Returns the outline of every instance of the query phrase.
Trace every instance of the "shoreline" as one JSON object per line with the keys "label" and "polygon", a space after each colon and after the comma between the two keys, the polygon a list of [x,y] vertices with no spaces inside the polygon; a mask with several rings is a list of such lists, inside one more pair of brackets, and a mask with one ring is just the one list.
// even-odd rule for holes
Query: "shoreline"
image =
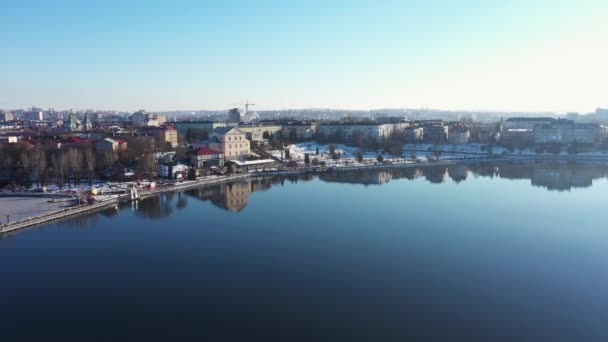
{"label": "shoreline", "polygon": [[[137,200],[148,198],[162,193],[180,191],[242,179],[284,175],[309,174],[318,174],[332,172],[363,170],[408,168],[476,164],[496,163],[548,161],[561,162],[608,162],[608,157],[567,155],[555,155],[529,156],[523,155],[521,156],[514,156],[490,158],[479,158],[444,160],[429,162],[402,162],[386,164],[359,165],[331,167],[319,170],[302,169],[248,172],[229,176],[220,176],[213,178],[207,178],[194,181],[188,181],[178,185],[160,187],[152,190],[140,190]],[[75,206],[30,217],[0,225],[0,236],[9,233],[77,215],[115,207],[122,203],[133,201],[130,194],[122,194],[114,198],[94,204]],[[0,196],[7,197],[40,197],[39,193],[29,195],[22,193],[12,194],[3,192]],[[54,197],[50,193],[48,197]]]}

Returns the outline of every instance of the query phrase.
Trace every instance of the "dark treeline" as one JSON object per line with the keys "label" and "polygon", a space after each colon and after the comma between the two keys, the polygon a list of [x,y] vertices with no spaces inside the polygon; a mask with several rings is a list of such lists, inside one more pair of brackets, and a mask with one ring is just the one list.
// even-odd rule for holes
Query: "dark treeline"
{"label": "dark treeline", "polygon": [[153,176],[157,170],[154,152],[161,150],[163,146],[157,146],[154,141],[146,137],[129,137],[127,148],[96,148],[96,144],[90,142],[75,144],[37,143],[23,142],[0,145],[0,187],[13,186],[32,186],[43,187],[50,184],[56,184],[61,187],[71,187],[86,184],[92,185],[94,179],[104,179],[123,180],[125,171],[131,168],[138,178]]}

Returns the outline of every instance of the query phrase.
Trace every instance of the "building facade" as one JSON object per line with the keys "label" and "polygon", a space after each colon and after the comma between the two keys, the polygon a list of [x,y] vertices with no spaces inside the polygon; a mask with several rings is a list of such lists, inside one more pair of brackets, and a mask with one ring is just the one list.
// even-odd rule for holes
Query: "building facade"
{"label": "building facade", "polygon": [[237,128],[235,127],[219,127],[212,131],[208,140],[200,142],[198,145],[201,147],[207,147],[214,150],[220,151],[224,156],[224,160],[243,160],[250,152],[250,141],[246,138],[246,134]]}
{"label": "building facade", "polygon": [[227,125],[224,123],[209,121],[180,121],[172,123],[172,124],[176,129],[179,134],[186,135],[189,129],[198,129],[210,132],[219,127],[224,127]]}
{"label": "building facade", "polygon": [[217,150],[212,149],[205,147],[200,147],[193,151],[190,160],[192,165],[198,169],[207,168],[213,166],[220,166],[220,167],[224,165],[224,156],[222,152]]}
{"label": "building facade", "polygon": [[558,120],[551,124],[537,125],[534,130],[534,142],[537,144],[554,143],[569,144],[573,143],[590,144],[599,143],[601,130],[599,125],[587,123],[575,123],[569,120]]}
{"label": "building facade", "polygon": [[252,141],[260,141],[265,140],[264,135],[269,137],[281,131],[281,126],[277,125],[263,125],[247,124],[245,125],[241,125],[237,126],[238,129],[246,134],[246,138]]}

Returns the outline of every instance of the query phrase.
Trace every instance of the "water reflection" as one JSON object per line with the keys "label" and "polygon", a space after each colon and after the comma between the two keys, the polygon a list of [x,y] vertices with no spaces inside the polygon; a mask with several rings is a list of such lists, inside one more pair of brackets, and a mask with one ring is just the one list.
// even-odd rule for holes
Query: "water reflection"
{"label": "water reflection", "polygon": [[283,185],[286,180],[292,183],[296,183],[299,181],[308,181],[314,178],[309,175],[291,175],[284,177],[274,177],[253,179],[241,180],[231,183],[218,184],[186,191],[185,192],[186,195],[204,201],[209,201],[216,206],[223,209],[234,212],[239,212],[247,206],[249,195],[253,192],[264,191],[272,187],[272,185]]}
{"label": "water reflection", "polygon": [[448,178],[457,183],[466,181],[470,172],[473,176],[519,180],[530,179],[533,186],[543,187],[548,190],[568,191],[574,188],[590,187],[593,183],[593,179],[607,178],[608,165],[575,163],[510,163],[497,165],[491,164],[435,166],[396,169],[374,170],[361,170],[318,175],[320,180],[328,182],[346,183],[368,185],[379,185],[397,179],[407,179],[411,180],[422,177],[430,183],[439,184],[446,182]]}
{"label": "water reflection", "polygon": [[[471,173],[474,177],[520,180],[530,180],[532,186],[541,187],[551,191],[568,191],[572,189],[590,187],[596,179],[606,178],[608,174],[608,165],[584,163],[513,163],[496,165],[488,164],[415,167],[377,170],[362,170],[327,173],[316,175],[293,175],[240,180],[236,182],[212,185],[190,190],[183,192],[165,193],[129,205],[137,216],[150,219],[157,219],[167,217],[187,207],[191,199],[212,203],[216,207],[238,214],[248,206],[250,193],[268,190],[273,186],[282,186],[285,182],[294,183],[310,181],[316,178],[324,182],[377,186],[399,179],[423,179],[434,184],[441,184],[450,180],[456,183],[465,182]],[[118,214],[114,208],[61,221],[61,225],[84,227],[94,226],[97,222],[97,215],[112,216]]]}

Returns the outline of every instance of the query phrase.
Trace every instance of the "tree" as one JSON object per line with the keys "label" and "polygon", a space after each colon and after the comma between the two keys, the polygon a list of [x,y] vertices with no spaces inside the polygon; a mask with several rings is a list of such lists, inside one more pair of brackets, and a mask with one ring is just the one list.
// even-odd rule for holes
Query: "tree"
{"label": "tree", "polygon": [[189,168],[188,170],[187,179],[190,180],[196,180],[196,173],[194,168]]}
{"label": "tree", "polygon": [[199,141],[201,140],[205,140],[209,138],[209,134],[207,130],[202,128],[197,128],[191,127],[193,128],[188,128],[185,135],[185,140],[191,142]]}
{"label": "tree", "polygon": [[317,145],[316,149],[316,153],[315,153],[318,157],[319,153],[319,148]]}
{"label": "tree", "polygon": [[33,153],[34,157],[36,172],[36,182],[39,187],[44,185],[46,183],[47,167],[47,158],[46,151],[41,145],[37,145],[34,149]]}
{"label": "tree", "polygon": [[379,154],[376,159],[378,162],[382,163],[384,161],[384,157],[380,154]]}
{"label": "tree", "polygon": [[76,147],[70,147],[68,150],[68,160],[69,172],[73,178],[73,182],[74,186],[80,185],[81,173],[82,167],[83,161],[82,163],[83,158],[82,153],[80,148]]}
{"label": "tree", "polygon": [[84,159],[88,175],[89,185],[90,186],[92,185],[92,181],[95,171],[96,163],[95,152],[92,145],[89,145],[84,148]]}
{"label": "tree", "polygon": [[330,158],[334,159],[335,155],[335,146],[334,144],[330,144],[328,147],[328,151],[330,156]]}
{"label": "tree", "polygon": [[297,162],[294,160],[290,160],[287,164],[287,166],[293,168],[297,167]]}
{"label": "tree", "polygon": [[310,164],[310,158],[308,153],[306,153],[305,156],[304,161],[307,166]]}
{"label": "tree", "polygon": [[356,159],[359,163],[363,162],[363,152],[360,150],[359,149],[356,153]]}
{"label": "tree", "polygon": [[285,147],[285,159],[291,159],[290,154],[290,150],[288,146],[286,149]]}
{"label": "tree", "polygon": [[433,153],[436,158],[439,159],[442,153],[441,147],[442,149],[442,147],[439,141],[434,145],[434,148]]}
{"label": "tree", "polygon": [[65,150],[59,150],[52,156],[51,163],[57,177],[58,184],[61,189],[66,182],[66,177],[68,177],[69,171],[69,166],[67,154]]}
{"label": "tree", "polygon": [[318,166],[320,163],[319,159],[317,158],[313,158],[312,163],[314,166]]}

